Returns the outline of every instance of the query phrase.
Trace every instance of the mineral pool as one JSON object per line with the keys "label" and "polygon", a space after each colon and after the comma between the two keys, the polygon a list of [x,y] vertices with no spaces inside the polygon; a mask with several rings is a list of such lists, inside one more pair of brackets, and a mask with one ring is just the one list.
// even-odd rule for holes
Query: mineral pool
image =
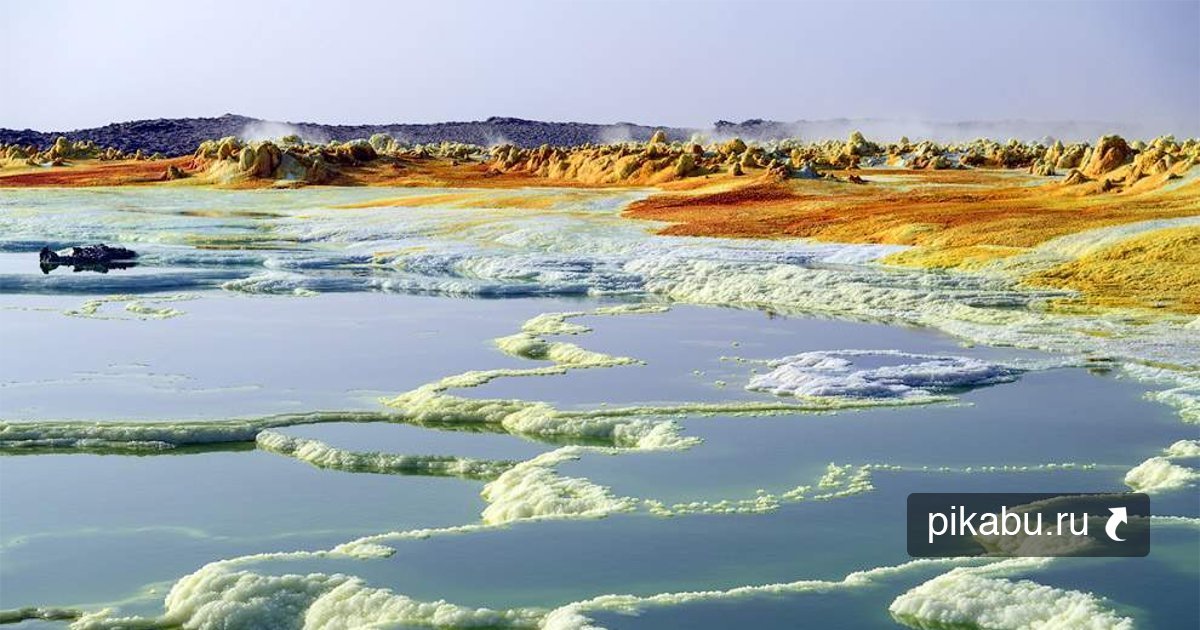
{"label": "mineral pool", "polygon": [[[944,628],[1197,628],[1200,584],[1200,320],[1108,312],[1062,313],[1044,306],[1056,293],[1022,288],[1002,274],[953,274],[893,268],[874,262],[897,246],[668,237],[619,213],[645,191],[483,190],[446,205],[446,190],[358,188],[245,191],[124,188],[4,191],[0,201],[0,621],[28,628],[348,629],[353,628]],[[1082,492],[1132,489],[1153,494],[1153,547],[1149,559],[910,560],[904,547],[905,501],[908,492]],[[142,254],[135,267],[101,272],[38,269],[37,249],[97,242],[130,247]]]}

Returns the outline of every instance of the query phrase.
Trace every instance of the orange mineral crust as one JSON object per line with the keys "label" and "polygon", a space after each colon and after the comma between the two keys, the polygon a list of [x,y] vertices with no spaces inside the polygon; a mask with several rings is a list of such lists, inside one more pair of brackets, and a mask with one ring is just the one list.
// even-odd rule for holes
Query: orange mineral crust
{"label": "orange mineral crust", "polygon": [[675,235],[760,238],[803,237],[835,242],[903,244],[942,249],[972,247],[977,256],[981,248],[1002,248],[1028,248],[1055,237],[1094,228],[1145,220],[1200,215],[1200,187],[1195,183],[1168,190],[1153,190],[1143,194],[1077,196],[1066,187],[1041,183],[1046,180],[1001,172],[941,171],[935,177],[866,170],[858,172],[865,184],[818,181],[752,181],[732,188],[720,185],[680,193],[666,192],[632,204],[626,216],[673,223],[660,232]]}
{"label": "orange mineral crust", "polygon": [[165,181],[168,167],[184,168],[191,160],[190,156],[170,159],[117,161],[81,160],[71,165],[60,167],[24,167],[20,169],[7,169],[0,171],[0,187],[79,187],[141,185]]}

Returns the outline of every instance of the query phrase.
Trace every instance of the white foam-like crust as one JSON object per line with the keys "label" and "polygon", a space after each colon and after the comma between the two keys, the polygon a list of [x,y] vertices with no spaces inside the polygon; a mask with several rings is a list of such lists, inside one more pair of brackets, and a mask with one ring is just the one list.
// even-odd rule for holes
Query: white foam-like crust
{"label": "white foam-like crust", "polygon": [[614,496],[609,489],[582,478],[560,476],[554,467],[577,457],[586,449],[568,446],[538,456],[516,465],[485,486],[481,495],[488,504],[481,515],[484,524],[503,524],[523,520],[562,518],[597,518],[635,509],[637,504],[635,499]]}
{"label": "white foam-like crust", "polygon": [[1128,472],[1124,479],[1125,484],[1135,491],[1153,494],[1182,489],[1194,486],[1200,478],[1200,470],[1178,464],[1165,457],[1152,457]]}
{"label": "white foam-like crust", "polygon": [[526,359],[551,361],[563,366],[595,368],[639,364],[638,360],[632,358],[615,356],[586,350],[572,343],[560,341],[547,341],[535,335],[523,332],[500,338],[495,340],[497,347],[507,354]]}
{"label": "white foam-like crust", "polygon": [[[993,576],[994,567],[976,568],[961,567],[930,580],[895,599],[888,609],[897,620],[916,628],[974,628],[992,630],[1134,630],[1134,619],[1118,614],[1108,606],[1104,599],[1088,593],[1051,587],[1026,580],[1016,581]],[[1011,566],[1025,567],[1035,563],[1017,563]]]}
{"label": "white foam-like crust", "polygon": [[1200,457],[1200,440],[1180,440],[1167,447],[1164,451],[1165,456],[1169,458],[1183,458]]}
{"label": "white foam-like crust", "polygon": [[1173,526],[1190,529],[1200,530],[1200,517],[1189,517],[1162,515],[1153,515],[1149,516],[1152,526]]}
{"label": "white foam-like crust", "polygon": [[[1017,368],[966,357],[907,353],[896,350],[840,350],[836,351],[812,351],[786,357],[771,362],[772,372],[750,378],[748,390],[769,392],[781,396],[893,399],[932,398],[946,392],[1014,381],[1022,371]],[[869,368],[856,366],[856,360],[881,357],[895,359],[899,363]]]}

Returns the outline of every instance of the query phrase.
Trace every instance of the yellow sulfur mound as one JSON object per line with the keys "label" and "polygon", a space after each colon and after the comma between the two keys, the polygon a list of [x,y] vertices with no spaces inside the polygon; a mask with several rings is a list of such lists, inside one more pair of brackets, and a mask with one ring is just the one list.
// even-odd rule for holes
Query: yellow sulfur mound
{"label": "yellow sulfur mound", "polygon": [[970,245],[972,246],[937,248],[913,248],[889,255],[879,261],[887,264],[918,268],[943,269],[957,269],[965,271],[976,271],[986,266],[993,261],[1023,252],[1026,248],[1010,247],[995,245]]}
{"label": "yellow sulfur mound", "polygon": [[1137,236],[1051,269],[1033,274],[1025,279],[1029,285],[1075,289],[1085,293],[1087,302],[1107,306],[1132,306],[1169,309],[1189,313],[1200,313],[1200,227],[1181,227],[1160,230]]}

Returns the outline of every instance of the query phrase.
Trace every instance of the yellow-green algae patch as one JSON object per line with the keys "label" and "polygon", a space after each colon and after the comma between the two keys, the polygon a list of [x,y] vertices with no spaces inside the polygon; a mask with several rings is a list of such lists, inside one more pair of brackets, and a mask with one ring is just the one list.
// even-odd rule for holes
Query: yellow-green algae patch
{"label": "yellow-green algae patch", "polygon": [[[197,299],[197,296],[189,294],[146,297],[131,295],[112,295],[88,300],[75,309],[68,309],[62,313],[68,316],[101,319],[169,319],[183,314],[183,310],[157,305],[165,303],[178,302]],[[100,310],[108,304],[124,304],[124,310],[134,317],[122,317],[105,313]]]}

